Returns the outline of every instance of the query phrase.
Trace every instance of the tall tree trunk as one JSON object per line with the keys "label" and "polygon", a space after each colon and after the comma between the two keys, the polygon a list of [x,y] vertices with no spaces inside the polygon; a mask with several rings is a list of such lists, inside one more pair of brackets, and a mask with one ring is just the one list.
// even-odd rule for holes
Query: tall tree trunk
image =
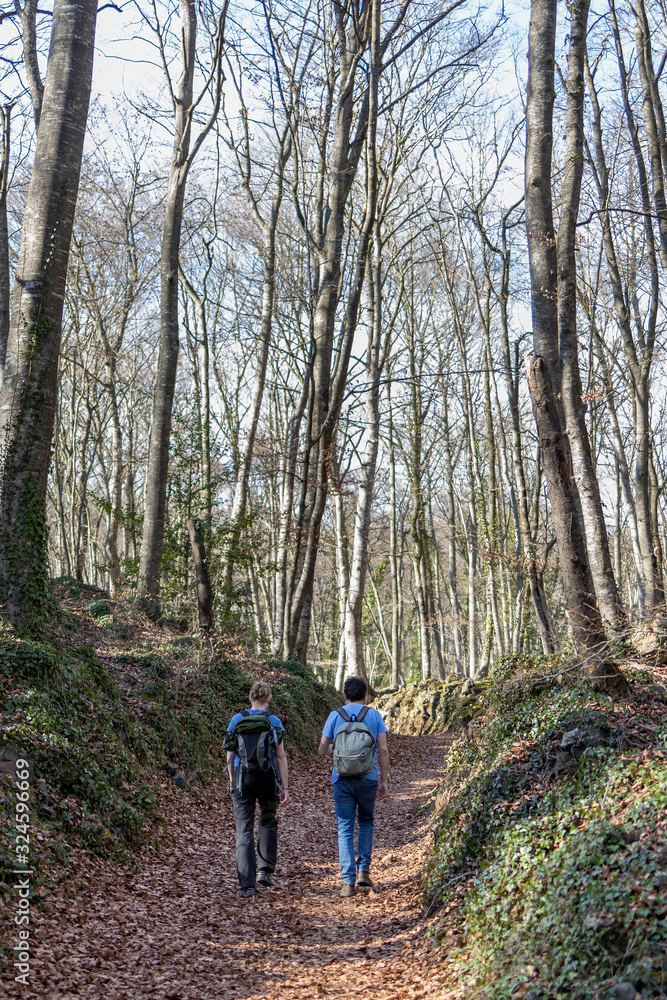
{"label": "tall tree trunk", "polygon": [[51,604],[48,564],[45,501],[56,401],[64,293],[90,95],[97,4],[91,0],[56,0],[39,133],[24,218],[14,300],[0,399],[1,450],[4,457],[0,495],[0,584],[2,601],[13,623],[20,624],[44,617]]}
{"label": "tall tree trunk", "polygon": [[[340,6],[337,11],[340,63],[339,89],[331,157],[326,222],[319,254],[318,285],[313,324],[314,345],[312,451],[313,489],[308,518],[308,531],[300,573],[291,602],[289,644],[292,653],[304,662],[306,655],[313,585],[321,525],[326,505],[330,448],[342,398],[364,280],[367,254],[374,221],[377,191],[377,171],[375,167],[378,79],[381,71],[380,52],[380,1],[374,0],[364,10],[363,19],[346,23],[348,12]],[[342,250],[348,197],[365,146],[367,154],[366,207],[358,245],[356,272],[351,281],[333,399],[331,389],[331,365],[342,268]],[[360,110],[356,133],[352,135],[354,105],[357,98],[355,79],[360,60],[370,42],[371,48],[370,83]]]}
{"label": "tall tree trunk", "polygon": [[[516,502],[518,526],[518,550],[523,552],[533,605],[535,610],[542,649],[545,655],[550,655],[558,646],[556,634],[548,608],[544,589],[540,585],[537,563],[536,540],[533,535],[530,522],[521,430],[521,418],[518,388],[518,344],[515,344],[514,367],[509,338],[509,319],[508,315],[510,267],[509,249],[507,243],[507,215],[503,221],[503,233],[502,237],[503,257],[500,300],[501,308],[501,333],[504,373],[510,408],[511,424],[512,463],[517,491]],[[521,616],[518,611],[513,645],[519,645],[521,633]],[[522,601],[517,587],[517,605],[521,605]]]}
{"label": "tall tree trunk", "polygon": [[334,511],[334,533],[335,537],[339,622],[339,633],[338,660],[335,681],[336,690],[342,690],[345,674],[345,622],[349,577],[348,540],[339,463],[338,458],[332,456],[330,477]]}
{"label": "tall tree trunk", "polygon": [[[635,418],[635,502],[638,530],[644,568],[643,574],[647,606],[660,606],[665,598],[655,554],[650,495],[650,460],[651,438],[650,415],[650,372],[655,348],[660,292],[660,285],[649,183],[641,140],[635,118],[614,0],[609,0],[610,16],[616,49],[623,104],[637,171],[642,207],[642,220],[645,236],[646,263],[650,285],[650,298],[646,312],[645,331],[640,337],[639,350],[635,344],[629,319],[624,324],[615,287],[614,292],[626,356],[632,375]],[[609,261],[612,247],[611,228],[605,238],[605,247]],[[594,101],[596,133],[601,136],[600,115]],[[589,91],[593,97],[592,79],[589,72]],[[601,144],[598,148],[598,161],[600,161]]]}
{"label": "tall tree trunk", "polygon": [[368,551],[380,427],[380,393],[379,374],[382,363],[382,287],[381,264],[382,250],[380,233],[377,225],[374,243],[374,259],[369,269],[369,287],[370,315],[368,345],[368,357],[366,373],[368,386],[365,412],[364,451],[361,463],[359,488],[355,521],[353,549],[345,618],[345,640],[348,675],[365,676],[363,659],[362,620],[363,602],[368,563]]}
{"label": "tall tree trunk", "polygon": [[174,141],[165,202],[160,263],[160,329],[157,368],[154,388],[145,494],[144,524],[138,580],[139,601],[151,618],[158,620],[160,613],[159,592],[166,517],[166,498],[173,403],[178,364],[179,344],[179,272],[182,219],[187,179],[192,162],[217,118],[222,87],[222,55],[225,20],[228,0],[224,0],[217,12],[216,35],[211,39],[213,48],[209,84],[213,92],[213,109],[191,148],[192,122],[196,101],[193,105],[193,85],[196,63],[197,8],[194,0],[180,0],[181,46],[180,74],[176,82],[169,85],[173,95],[174,119]]}
{"label": "tall tree trunk", "polygon": [[445,475],[447,487],[447,540],[448,562],[448,583],[452,621],[452,632],[455,662],[455,671],[458,676],[462,676],[463,670],[463,660],[460,622],[461,618],[458,591],[456,542],[456,517],[454,476],[451,445],[447,396],[443,403],[443,413],[445,444],[444,452],[445,462]]}
{"label": "tall tree trunk", "polygon": [[181,72],[175,87],[174,104],[175,132],[165,205],[162,237],[160,271],[161,288],[159,345],[150,432],[150,442],[146,478],[144,526],[141,549],[138,587],[141,603],[151,618],[157,619],[160,613],[159,596],[162,555],[164,543],[166,512],[166,493],[173,404],[179,352],[179,303],[178,294],[180,246],[184,199],[189,165],[197,19],[195,0],[180,0],[181,36]]}
{"label": "tall tree trunk", "polygon": [[556,14],[557,0],[532,0],[530,29],[525,176],[526,204],[526,226],[528,235],[533,333],[536,352],[545,351],[546,357],[531,355],[526,360],[528,382],[539,433],[542,461],[546,476],[559,550],[561,569],[570,625],[577,650],[587,657],[589,673],[595,684],[605,689],[622,691],[628,687],[617,666],[609,662],[605,632],[595,599],[593,583],[579,520],[556,400],[561,384],[553,385],[549,374],[558,371],[558,333],[556,269],[551,183]]}
{"label": "tall tree trunk", "polygon": [[577,336],[577,288],[576,233],[584,159],[583,154],[584,63],[589,0],[577,0],[571,6],[570,48],[568,61],[565,168],[561,196],[562,202],[557,247],[558,285],[558,328],[562,399],[573,470],[581,506],[589,561],[599,609],[606,626],[613,633],[620,633],[627,624],[614,577],[598,483],[593,465],[581,385]]}
{"label": "tall tree trunk", "polygon": [[11,130],[11,116],[12,104],[0,108],[0,269],[0,372],[4,367],[9,330],[10,318],[10,267],[9,244],[7,213],[7,203]]}
{"label": "tall tree trunk", "polygon": [[226,609],[228,613],[233,589],[233,573],[240,539],[244,530],[250,473],[266,378],[266,373],[271,343],[274,293],[275,289],[276,232],[283,192],[283,176],[285,157],[282,148],[279,155],[279,166],[278,185],[269,216],[264,225],[264,264],[263,293],[261,311],[261,330],[257,354],[254,385],[250,411],[250,418],[245,441],[240,452],[230,519],[229,537],[225,547],[223,591]]}
{"label": "tall tree trunk", "polygon": [[390,483],[390,551],[389,555],[391,576],[392,614],[391,668],[390,683],[391,687],[398,687],[400,681],[402,664],[401,649],[401,584],[398,545],[397,514],[396,466],[391,389],[391,372],[387,380],[388,420],[388,440]]}

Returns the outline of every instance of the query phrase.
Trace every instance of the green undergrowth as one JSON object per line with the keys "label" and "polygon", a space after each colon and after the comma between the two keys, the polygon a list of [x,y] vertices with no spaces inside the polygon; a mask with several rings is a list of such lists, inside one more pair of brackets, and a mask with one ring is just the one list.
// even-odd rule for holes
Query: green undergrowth
{"label": "green undergrowth", "polygon": [[[224,767],[223,739],[231,714],[247,705],[250,686],[259,676],[270,681],[274,694],[271,709],[286,722],[286,745],[313,754],[324,719],[337,699],[336,692],[317,683],[309,669],[295,663],[259,663],[227,660],[197,636],[171,635],[156,629],[151,639],[145,628],[133,631],[132,621],[114,601],[113,611],[97,602],[82,602],[79,622],[91,621],[91,643],[78,645],[68,640],[66,632],[31,640],[0,631],[0,853],[0,895],[13,885],[16,788],[13,776],[13,758],[18,754],[30,760],[30,860],[35,872],[30,883],[34,897],[45,896],[68,872],[73,846],[132,865],[134,852],[145,840],[151,821],[160,823],[160,786],[166,783],[165,763],[176,763],[186,776],[185,794],[219,778]],[[117,620],[123,624],[123,640],[118,640]]]}
{"label": "green undergrowth", "polygon": [[[471,997],[487,1000],[528,997],[532,1000],[580,1000],[615,996],[619,982],[649,998],[667,996],[667,698],[648,671],[626,670],[633,683],[632,699],[616,705],[593,691],[580,671],[550,658],[536,663],[513,657],[496,665],[480,704],[483,711],[455,741],[446,761],[448,773],[436,796],[436,844],[426,886],[433,909],[442,903],[442,920],[435,930],[442,948],[447,948]],[[581,749],[578,761],[560,746],[564,734],[576,729],[597,733],[599,745]]]}

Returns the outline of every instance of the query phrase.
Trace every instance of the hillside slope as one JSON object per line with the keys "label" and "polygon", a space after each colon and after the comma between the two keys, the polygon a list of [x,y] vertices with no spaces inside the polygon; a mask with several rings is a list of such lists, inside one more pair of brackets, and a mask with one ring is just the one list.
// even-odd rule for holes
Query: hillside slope
{"label": "hillside slope", "polygon": [[73,881],[88,857],[99,854],[132,867],[136,849],[148,839],[157,838],[174,782],[164,770],[167,763],[185,789],[194,791],[220,778],[225,762],[221,746],[231,713],[247,705],[251,683],[260,677],[270,681],[274,694],[272,709],[286,722],[286,746],[314,753],[322,723],[338,696],[315,681],[310,671],[296,663],[260,663],[249,659],[237,648],[220,640],[213,644],[169,628],[157,629],[102,592],[66,580],[57,588],[63,612],[40,640],[17,637],[10,629],[0,633],[0,895],[8,906],[15,878],[16,790],[13,762],[19,754],[30,760],[30,823],[31,901],[35,906],[61,883]]}
{"label": "hillside slope", "polygon": [[497,1000],[525,997],[534,1000],[631,1000],[667,996],[667,673],[663,668],[623,667],[633,689],[630,700],[616,704],[594,692],[577,666],[556,658],[536,662],[512,657],[495,666],[474,714],[459,731],[446,758],[447,776],[433,795],[435,847],[426,883],[432,908],[442,907],[436,941],[448,960],[450,981],[457,984],[447,996]]}

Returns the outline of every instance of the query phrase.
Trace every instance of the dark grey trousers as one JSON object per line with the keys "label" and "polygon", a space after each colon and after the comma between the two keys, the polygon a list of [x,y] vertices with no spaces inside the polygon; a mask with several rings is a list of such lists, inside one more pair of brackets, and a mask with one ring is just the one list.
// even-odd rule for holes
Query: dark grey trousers
{"label": "dark grey trousers", "polygon": [[[249,772],[245,776],[242,790],[232,792],[232,799],[236,830],[236,860],[238,880],[241,889],[255,887],[257,869],[271,873],[275,869],[277,854],[277,809],[279,801],[276,791],[275,780],[272,772],[255,778]],[[254,840],[255,803],[259,804],[259,819],[256,852]]]}

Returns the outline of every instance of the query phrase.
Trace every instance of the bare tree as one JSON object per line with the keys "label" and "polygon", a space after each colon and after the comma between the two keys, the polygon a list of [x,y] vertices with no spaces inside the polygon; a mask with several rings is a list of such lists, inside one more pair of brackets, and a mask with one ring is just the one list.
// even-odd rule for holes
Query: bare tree
{"label": "bare tree", "polygon": [[[208,31],[211,50],[211,61],[199,94],[195,97],[194,88],[197,59],[196,39],[198,14],[194,0],[180,0],[181,39],[180,44],[180,71],[176,82],[172,78],[169,67],[166,30],[157,18],[154,22],[145,14],[144,21],[154,33],[164,69],[172,103],[174,127],[174,139],[166,195],[161,254],[161,297],[160,334],[145,495],[145,510],[138,584],[139,596],[148,614],[157,620],[160,612],[159,599],[161,567],[165,530],[166,500],[172,415],[179,349],[179,270],[181,233],[186,185],[192,164],[214,125],[219,111],[223,80],[222,64],[227,1],[203,23]],[[197,110],[208,91],[212,91],[212,108],[196,138],[192,142],[192,132]]]}
{"label": "bare tree", "polygon": [[3,602],[12,621],[18,625],[44,616],[51,604],[46,549],[45,501],[56,400],[64,293],[90,95],[97,4],[88,0],[56,0],[37,144],[24,218],[14,298],[0,400],[1,449],[3,462],[0,496],[0,584]]}

